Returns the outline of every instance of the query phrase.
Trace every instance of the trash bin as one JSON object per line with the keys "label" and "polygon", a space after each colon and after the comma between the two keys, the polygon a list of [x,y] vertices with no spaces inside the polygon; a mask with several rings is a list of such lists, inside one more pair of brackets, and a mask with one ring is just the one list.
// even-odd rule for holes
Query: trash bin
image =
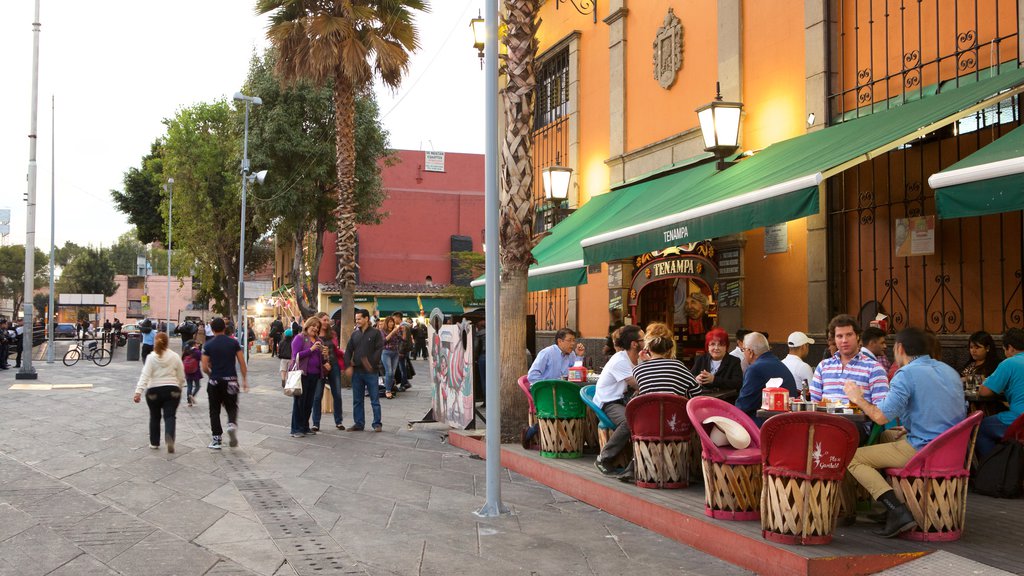
{"label": "trash bin", "polygon": [[126,347],[126,361],[139,361],[141,353],[141,334],[133,334],[127,334]]}

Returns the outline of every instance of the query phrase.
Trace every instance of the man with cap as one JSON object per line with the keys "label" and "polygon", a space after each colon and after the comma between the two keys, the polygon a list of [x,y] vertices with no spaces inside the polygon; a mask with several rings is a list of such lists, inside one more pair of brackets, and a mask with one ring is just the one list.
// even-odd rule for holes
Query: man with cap
{"label": "man with cap", "polygon": [[815,343],[814,339],[809,338],[805,333],[797,331],[790,334],[788,340],[789,354],[781,361],[792,373],[797,384],[797,388],[801,391],[808,389],[814,373],[813,370],[804,360],[807,356],[809,351],[809,345]]}

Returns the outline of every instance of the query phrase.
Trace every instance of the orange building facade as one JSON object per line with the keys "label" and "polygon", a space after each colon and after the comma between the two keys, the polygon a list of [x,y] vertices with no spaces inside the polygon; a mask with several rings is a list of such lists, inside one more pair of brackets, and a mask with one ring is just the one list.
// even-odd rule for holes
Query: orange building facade
{"label": "orange building facade", "polygon": [[[995,334],[1022,323],[1022,214],[1016,211],[971,218],[942,218],[926,179],[1021,124],[1018,104],[1021,8],[1017,0],[921,0],[782,0],[771,2],[732,0],[602,0],[595,10],[591,3],[556,0],[541,7],[534,152],[537,210],[544,211],[540,172],[549,165],[572,168],[568,206],[579,209],[604,194],[638,194],[630,204],[646,201],[648,219],[661,218],[655,207],[666,204],[665,223],[682,195],[707,193],[708,205],[692,204],[683,214],[717,210],[715,200],[746,197],[744,186],[759,193],[759,172],[768,190],[775,182],[774,164],[799,170],[800,159],[779,151],[792,149],[805,156],[809,174],[818,175],[817,188],[804,190],[803,202],[818,202],[797,217],[738,230],[735,217],[719,236],[679,238],[666,230],[664,245],[630,254],[613,240],[616,215],[581,210],[554,228],[587,225],[573,220],[607,219],[584,243],[585,280],[573,285],[546,284],[529,295],[539,331],[574,326],[587,338],[603,337],[616,319],[640,323],[662,320],[675,324],[679,337],[697,345],[681,309],[688,294],[702,292],[712,322],[731,333],[741,327],[768,332],[775,343],[795,330],[821,335],[833,314],[890,315],[892,331],[910,325],[953,336],[984,329]],[[716,172],[710,167],[695,110],[715,99],[717,81],[723,100],[743,103],[737,164]],[[870,122],[914,128],[877,132],[878,141],[856,148],[849,133],[865,139],[866,117],[883,114]],[[930,223],[932,230],[912,252],[903,244],[905,228]],[[608,199],[603,205],[617,206],[623,226],[644,220],[634,207]],[[819,130],[820,154],[805,139]],[[673,230],[694,230],[681,219]],[[655,247],[648,238],[636,246]],[[749,217],[755,224],[772,217]]]}

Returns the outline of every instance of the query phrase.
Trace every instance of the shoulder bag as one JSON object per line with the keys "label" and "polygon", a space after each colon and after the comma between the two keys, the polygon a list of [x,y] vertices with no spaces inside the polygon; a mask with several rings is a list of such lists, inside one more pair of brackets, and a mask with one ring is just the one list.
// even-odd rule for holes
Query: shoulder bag
{"label": "shoulder bag", "polygon": [[[298,361],[298,355],[296,354],[287,373],[283,392],[285,396],[293,397],[300,396],[302,392],[301,378],[304,372],[300,369],[295,369]],[[303,342],[305,345],[305,338]]]}

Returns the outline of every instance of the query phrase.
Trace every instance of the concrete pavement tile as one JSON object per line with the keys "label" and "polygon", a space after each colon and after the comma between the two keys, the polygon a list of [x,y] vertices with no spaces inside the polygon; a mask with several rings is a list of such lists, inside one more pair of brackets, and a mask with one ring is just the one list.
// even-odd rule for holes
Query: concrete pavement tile
{"label": "concrete pavement tile", "polygon": [[251,576],[258,573],[246,569],[240,565],[230,560],[221,559],[207,572],[202,576]]}
{"label": "concrete pavement tile", "polygon": [[109,447],[93,454],[94,458],[101,462],[114,467],[123,467],[142,458],[149,456],[149,451],[146,445],[141,445],[133,444],[132,448],[127,448],[117,445]]}
{"label": "concrete pavement tile", "polygon": [[18,510],[7,504],[0,504],[0,541],[5,540],[37,524],[38,523],[36,519],[22,511]]}
{"label": "concrete pavement tile", "polygon": [[204,437],[204,442],[202,447],[193,449],[175,458],[174,463],[184,467],[192,469],[215,476],[226,478],[225,474],[220,469],[220,459],[211,451],[206,448],[206,444],[210,440]]}
{"label": "concrete pavement tile", "polygon": [[353,557],[343,553],[329,553],[327,554],[310,554],[290,556],[286,556],[287,562],[299,576],[335,575],[348,574],[366,574]]}
{"label": "concrete pavement tile", "polygon": [[280,437],[276,437],[270,436],[258,443],[255,445],[273,452],[296,455],[310,447],[308,444],[298,441],[287,436],[287,430],[283,430]]}
{"label": "concrete pavement tile", "polygon": [[4,558],[7,563],[18,568],[19,573],[27,575],[44,575],[82,554],[82,550],[56,532],[40,525],[36,525],[0,542],[0,557]]}
{"label": "concrete pavement tile", "polygon": [[0,489],[0,503],[6,503],[16,507],[21,507],[46,498],[63,491],[67,487],[55,486],[45,486],[36,488],[29,487],[10,489]]}
{"label": "concrete pavement tile", "polygon": [[134,514],[140,514],[176,493],[167,488],[141,480],[129,480],[102,492],[97,495]]}
{"label": "concrete pavement tile", "polygon": [[267,532],[259,522],[231,513],[227,513],[194,539],[197,544],[206,545],[213,543],[230,543],[269,538]]}
{"label": "concrete pavement tile", "polygon": [[[537,485],[529,485],[510,482],[503,482],[500,487],[502,501],[507,504],[514,504],[523,507],[541,508],[555,501],[549,488]],[[477,484],[477,495],[482,498],[486,496],[486,483],[480,480]],[[478,479],[483,480],[482,476]]]}
{"label": "concrete pavement tile", "polygon": [[13,459],[24,464],[34,466],[46,460],[59,457],[73,457],[71,453],[55,446],[41,444],[37,441],[34,445],[15,451],[8,453]]}
{"label": "concrete pavement tile", "polygon": [[387,449],[383,455],[384,460],[391,460],[409,464],[414,464],[429,468],[440,469],[444,454],[428,450],[412,449],[392,446]]}
{"label": "concrete pavement tile", "polygon": [[392,574],[405,575],[418,574],[420,559],[425,541],[421,535],[412,535],[400,538],[401,546],[390,546],[389,543],[394,535],[383,531],[356,529],[347,531],[337,530],[332,532],[335,537],[367,570],[371,575]]}
{"label": "concrete pavement tile", "polygon": [[387,524],[389,518],[395,506],[393,501],[365,495],[361,495],[349,490],[330,487],[318,501],[315,506],[340,514],[341,518],[335,526],[335,532],[339,529],[383,529]]}
{"label": "concrete pavement tile", "polygon": [[311,459],[293,455],[274,452],[268,455],[252,466],[252,470],[275,476],[298,476],[315,462]]}
{"label": "concrete pavement tile", "polygon": [[48,576],[116,576],[117,574],[104,564],[86,554],[82,554],[74,559],[48,574]]}
{"label": "concrete pavement tile", "polygon": [[228,483],[202,498],[202,501],[213,505],[248,519],[256,520],[256,516],[249,504],[233,484]]}
{"label": "concrete pavement tile", "polygon": [[142,522],[133,516],[107,507],[72,526],[60,529],[60,533],[88,553],[104,561],[108,561],[157,530],[152,525]]}
{"label": "concrete pavement tile", "polygon": [[480,526],[479,533],[480,556],[487,559],[500,558],[512,563],[520,564],[524,558],[529,558],[529,569],[542,574],[591,574],[591,570],[581,548],[571,540],[563,540],[564,532],[550,533],[546,535],[533,535],[511,530],[502,530],[492,526],[486,527]]}
{"label": "concrete pavement tile", "polygon": [[[295,500],[300,504],[304,506],[313,506],[331,485],[327,483],[309,478],[299,477],[281,477],[276,479],[277,483]],[[317,466],[314,462],[313,466]]]}
{"label": "concrete pavement tile", "polygon": [[110,566],[116,570],[129,576],[150,576],[203,575],[220,560],[217,556],[193,544],[155,533],[133,546],[110,561]]}
{"label": "concrete pavement tile", "polygon": [[475,487],[474,476],[466,473],[422,466],[418,464],[411,464],[406,476],[408,480],[452,490],[457,490],[471,495],[475,494]]}
{"label": "concrete pavement tile", "polygon": [[96,494],[132,478],[129,474],[119,469],[104,463],[100,463],[75,474],[63,478],[63,480],[72,486],[88,494]]}
{"label": "concrete pavement tile", "polygon": [[21,510],[35,518],[42,524],[55,528],[61,528],[73,525],[85,518],[107,507],[107,506],[96,499],[77,490],[72,488],[63,491],[52,496],[23,506]]}
{"label": "concrete pavement tile", "polygon": [[228,512],[217,507],[183,495],[175,495],[147,510],[140,518],[187,540],[191,540],[206,530]]}
{"label": "concrete pavement tile", "polygon": [[293,568],[286,562],[272,575],[275,576],[297,576],[297,574]]}
{"label": "concrete pavement tile", "polygon": [[341,519],[341,515],[335,512],[322,508],[314,506],[303,506],[306,511],[322,529],[329,532],[337,523]]}
{"label": "concrete pavement tile", "polygon": [[[423,550],[421,563],[417,573],[424,574],[454,576],[478,576],[483,573],[492,576],[528,575],[536,572],[522,567],[520,563],[515,563],[499,558],[489,557],[485,558],[451,548],[432,539],[426,545]],[[532,563],[532,555],[524,555],[522,561]],[[561,570],[556,573],[560,575],[573,573]]]}
{"label": "concrete pavement tile", "polygon": [[206,548],[231,560],[241,566],[261,575],[272,576],[285,561],[284,555],[280,553],[274,541],[269,538],[264,538],[238,542],[218,542],[203,544]]}
{"label": "concrete pavement tile", "polygon": [[358,493],[376,496],[383,499],[390,499],[403,504],[426,509],[431,486],[387,475],[377,475],[372,477],[359,488]]}
{"label": "concrete pavement tile", "polygon": [[194,498],[202,498],[229,482],[224,478],[208,474],[192,469],[182,469],[163,478],[156,483],[158,484]]}
{"label": "concrete pavement tile", "polygon": [[147,449],[151,455],[121,467],[121,470],[130,474],[135,478],[141,481],[151,482],[155,482],[175,472],[181,470],[182,466],[176,462],[168,461],[165,457],[166,453],[163,450],[163,446],[161,443],[161,451]]}
{"label": "concrete pavement tile", "polygon": [[449,489],[438,486],[432,486],[430,492],[428,503],[428,511],[451,512],[457,513],[461,512],[470,513],[480,508],[486,500],[459,489]]}
{"label": "concrete pavement tile", "polygon": [[443,454],[441,463],[442,469],[452,470],[477,475],[485,475],[485,461],[464,452],[455,454]]}
{"label": "concrete pavement tile", "polygon": [[326,532],[320,531],[302,537],[292,538],[275,538],[274,542],[279,550],[286,556],[295,556],[307,554],[317,554],[344,553],[345,551],[339,543]]}
{"label": "concrete pavement tile", "polygon": [[329,484],[329,485],[353,490],[360,486],[368,474],[365,469],[356,469],[352,467],[341,464],[334,464],[318,462],[317,464],[306,469],[300,477],[304,478],[319,481]]}

